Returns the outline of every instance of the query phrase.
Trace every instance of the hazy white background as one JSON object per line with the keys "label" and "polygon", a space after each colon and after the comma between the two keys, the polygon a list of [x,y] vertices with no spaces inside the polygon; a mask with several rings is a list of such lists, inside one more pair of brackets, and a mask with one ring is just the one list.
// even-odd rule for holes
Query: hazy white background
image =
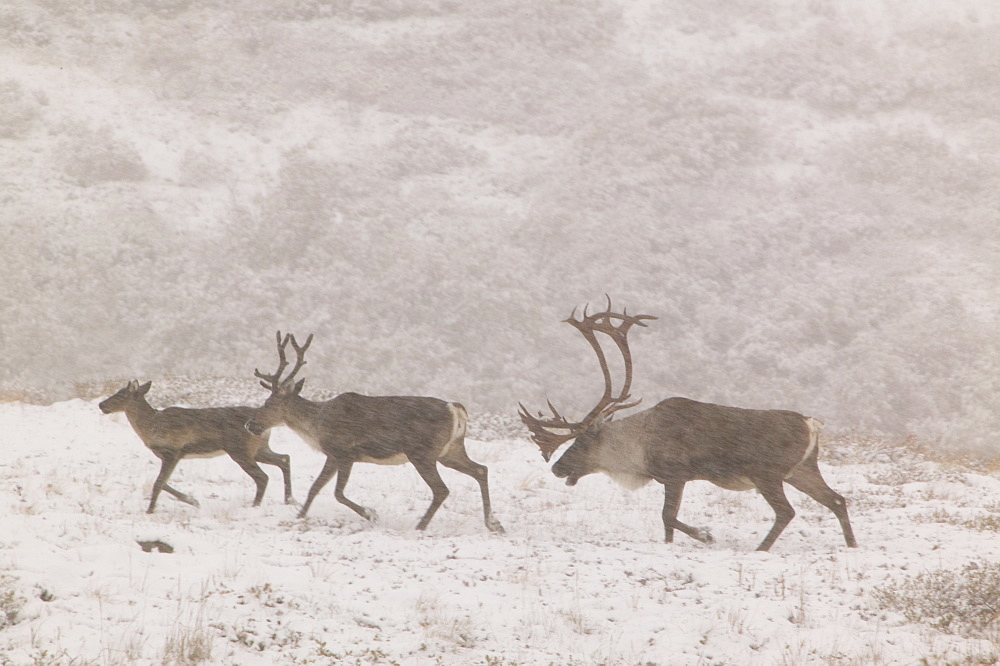
{"label": "hazy white background", "polygon": [[274,329],[315,333],[307,387],[437,396],[512,414],[518,399],[534,404],[547,395],[572,414],[601,390],[590,350],[561,320],[573,306],[612,295],[617,303],[661,318],[636,336],[636,392],[649,404],[673,394],[749,407],[785,407],[818,416],[831,427],[908,432],[961,445],[994,445],[999,427],[1000,208],[1000,6],[987,0],[631,2],[610,1],[286,0],[254,2],[167,0],[18,1],[0,4],[0,347],[0,382],[9,396],[51,401],[87,392],[84,381],[181,375],[243,378],[253,398],[252,368],[272,362]]}

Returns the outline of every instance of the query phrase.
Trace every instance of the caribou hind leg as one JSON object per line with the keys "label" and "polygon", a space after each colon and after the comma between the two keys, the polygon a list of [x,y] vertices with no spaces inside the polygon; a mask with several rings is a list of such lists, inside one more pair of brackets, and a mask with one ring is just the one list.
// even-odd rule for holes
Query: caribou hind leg
{"label": "caribou hind leg", "polygon": [[259,506],[264,496],[269,479],[267,475],[259,466],[255,460],[251,459],[242,453],[237,454],[230,454],[233,460],[249,475],[256,485],[256,491],[253,506],[255,507]]}
{"label": "caribou hind leg", "polygon": [[292,494],[290,458],[287,454],[281,454],[273,452],[266,444],[257,452],[256,461],[260,463],[272,465],[278,467],[282,472],[284,484],[284,503],[294,505],[296,502]]}
{"label": "caribou hind leg", "polygon": [[828,486],[820,473],[815,452],[814,451],[785,481],[832,511],[840,523],[847,547],[858,547],[850,522],[845,499]]}
{"label": "caribou hind leg", "polygon": [[486,466],[477,463],[469,458],[463,443],[458,441],[449,449],[447,454],[438,461],[445,466],[465,474],[476,480],[479,485],[481,492],[485,524],[490,531],[500,534],[504,534],[505,530],[492,514],[488,483],[488,470]]}

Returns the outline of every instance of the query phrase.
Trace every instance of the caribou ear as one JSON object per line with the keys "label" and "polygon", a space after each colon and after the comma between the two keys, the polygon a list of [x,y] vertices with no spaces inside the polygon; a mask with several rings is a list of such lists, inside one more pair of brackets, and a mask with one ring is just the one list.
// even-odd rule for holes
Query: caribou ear
{"label": "caribou ear", "polygon": [[138,387],[138,395],[144,395],[150,390],[151,386],[151,381],[149,381],[144,384]]}
{"label": "caribou ear", "polygon": [[297,396],[301,391],[304,385],[304,379],[300,379],[295,385],[292,393]]}
{"label": "caribou ear", "polygon": [[132,380],[127,384],[127,389],[131,392],[135,392],[139,387],[138,381],[136,380]]}

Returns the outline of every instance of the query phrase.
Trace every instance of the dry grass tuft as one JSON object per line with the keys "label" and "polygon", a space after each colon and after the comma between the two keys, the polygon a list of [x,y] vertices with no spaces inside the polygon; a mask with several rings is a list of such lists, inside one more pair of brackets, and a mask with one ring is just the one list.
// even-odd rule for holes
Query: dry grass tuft
{"label": "dry grass tuft", "polygon": [[960,570],[941,569],[926,572],[875,588],[872,592],[873,599],[879,608],[901,612],[908,621],[925,623],[943,632],[971,636],[983,636],[997,631],[1000,614],[1000,563],[979,560],[967,564]]}

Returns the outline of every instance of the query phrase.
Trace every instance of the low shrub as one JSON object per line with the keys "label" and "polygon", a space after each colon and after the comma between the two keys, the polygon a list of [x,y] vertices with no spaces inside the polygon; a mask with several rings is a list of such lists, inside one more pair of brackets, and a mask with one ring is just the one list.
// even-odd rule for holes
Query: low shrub
{"label": "low shrub", "polygon": [[1000,564],[981,560],[968,563],[960,570],[941,569],[929,571],[875,588],[871,594],[879,608],[901,612],[908,621],[925,623],[943,632],[971,636],[981,635],[997,627],[997,621],[1000,614]]}
{"label": "low shrub", "polygon": [[20,613],[25,603],[25,599],[16,591],[16,578],[5,574],[0,574],[0,629],[13,625],[18,621]]}

